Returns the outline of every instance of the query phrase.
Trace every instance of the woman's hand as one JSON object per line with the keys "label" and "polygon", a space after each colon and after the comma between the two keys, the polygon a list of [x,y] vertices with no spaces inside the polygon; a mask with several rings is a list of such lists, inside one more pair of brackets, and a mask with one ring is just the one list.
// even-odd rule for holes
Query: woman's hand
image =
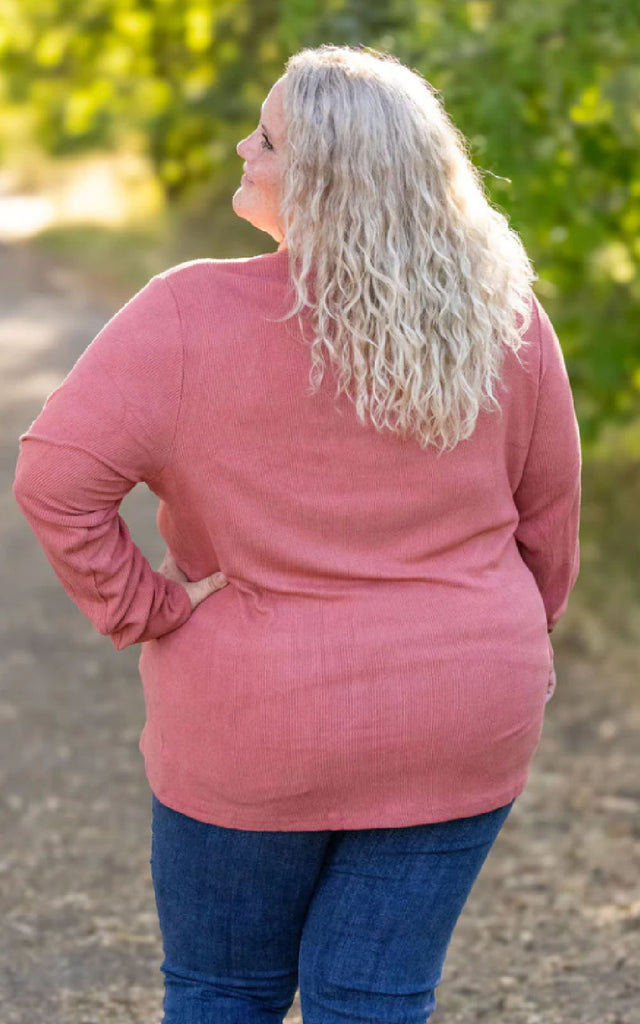
{"label": "woman's hand", "polygon": [[548,631],[547,635],[549,655],[549,673],[545,703],[547,703],[552,698],[556,688],[555,656],[550,634]]}
{"label": "woman's hand", "polygon": [[187,576],[178,566],[168,549],[157,571],[169,579],[182,585],[188,594],[191,604],[192,613],[197,606],[209,596],[218,590],[227,585],[228,581],[223,573],[219,572],[198,581],[189,581]]}
{"label": "woman's hand", "polygon": [[555,691],[556,687],[556,675],[555,668],[552,664],[550,672],[547,688],[545,703],[549,701],[552,697]]}

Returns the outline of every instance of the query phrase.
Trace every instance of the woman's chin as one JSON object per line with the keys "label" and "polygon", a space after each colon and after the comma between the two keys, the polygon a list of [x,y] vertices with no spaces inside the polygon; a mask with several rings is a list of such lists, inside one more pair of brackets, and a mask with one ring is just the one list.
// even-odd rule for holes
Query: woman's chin
{"label": "woman's chin", "polygon": [[237,215],[248,219],[249,213],[247,206],[244,200],[242,188],[239,188],[234,194],[232,198],[232,208]]}

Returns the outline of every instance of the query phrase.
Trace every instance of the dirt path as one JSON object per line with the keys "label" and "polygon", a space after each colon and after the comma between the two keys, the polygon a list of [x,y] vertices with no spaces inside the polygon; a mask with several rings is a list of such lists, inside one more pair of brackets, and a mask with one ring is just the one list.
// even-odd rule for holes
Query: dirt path
{"label": "dirt path", "polygon": [[[0,396],[3,546],[0,719],[3,774],[0,807],[0,1024],[156,1024],[161,1014],[160,944],[148,866],[149,794],[137,745],[144,714],[135,648],[119,653],[86,622],[62,590],[13,501],[11,490],[18,436],[37,414],[45,397],[116,308],[94,298],[70,274],[57,271],[23,245],[0,248],[0,356],[4,385]],[[604,646],[598,655],[587,650],[570,612],[555,634],[559,688],[548,707],[544,734],[526,792],[519,799],[476,885],[452,941],[434,1024],[638,1024],[640,1017],[640,714],[637,692],[638,650]],[[163,550],[153,528],[155,505],[150,494],[139,487],[124,501],[123,512],[143,550],[153,562]],[[300,1021],[296,1004],[287,1020]]]}

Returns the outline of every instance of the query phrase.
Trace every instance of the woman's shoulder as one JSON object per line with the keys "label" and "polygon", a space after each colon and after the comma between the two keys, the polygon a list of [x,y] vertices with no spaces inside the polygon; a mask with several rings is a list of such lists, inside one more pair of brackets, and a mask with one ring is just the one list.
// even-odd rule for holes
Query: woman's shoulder
{"label": "woman's shoulder", "polygon": [[281,250],[271,253],[266,253],[245,257],[221,258],[198,258],[179,263],[160,272],[155,276],[165,280],[174,289],[185,290],[198,289],[205,285],[210,286],[217,281],[223,283],[234,277],[259,278],[272,278],[281,276],[284,271],[288,271],[288,255],[286,251]]}
{"label": "woman's shoulder", "polygon": [[538,385],[547,371],[566,373],[564,354],[556,331],[543,302],[531,288],[530,297],[530,318],[522,336],[524,344],[518,353],[519,370],[524,370],[528,377],[533,377]]}

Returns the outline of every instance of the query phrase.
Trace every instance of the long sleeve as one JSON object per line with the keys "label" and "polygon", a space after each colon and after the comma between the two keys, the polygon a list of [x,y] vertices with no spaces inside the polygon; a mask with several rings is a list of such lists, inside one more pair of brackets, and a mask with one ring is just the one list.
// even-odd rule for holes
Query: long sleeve
{"label": "long sleeve", "polygon": [[547,314],[536,298],[534,304],[540,339],[540,375],[536,415],[524,470],[514,497],[519,514],[519,523],[515,536],[522,557],[535,578],[545,605],[549,634],[565,610],[570,592],[576,581],[579,569],[579,518],[581,487],[581,460],[579,432],[568,375],[559,341]]}
{"label": "long sleeve", "polygon": [[162,277],[155,277],[111,318],[78,360],[64,381],[48,398],[39,416],[21,438],[13,490],[16,500],[66,592],[102,635],[109,635],[116,649],[158,637],[180,626],[190,617],[190,601],[183,587],[153,570],[135,543],[118,511],[123,497],[139,482],[157,480],[170,454],[180,406],[183,358],[180,317],[170,286]]}

